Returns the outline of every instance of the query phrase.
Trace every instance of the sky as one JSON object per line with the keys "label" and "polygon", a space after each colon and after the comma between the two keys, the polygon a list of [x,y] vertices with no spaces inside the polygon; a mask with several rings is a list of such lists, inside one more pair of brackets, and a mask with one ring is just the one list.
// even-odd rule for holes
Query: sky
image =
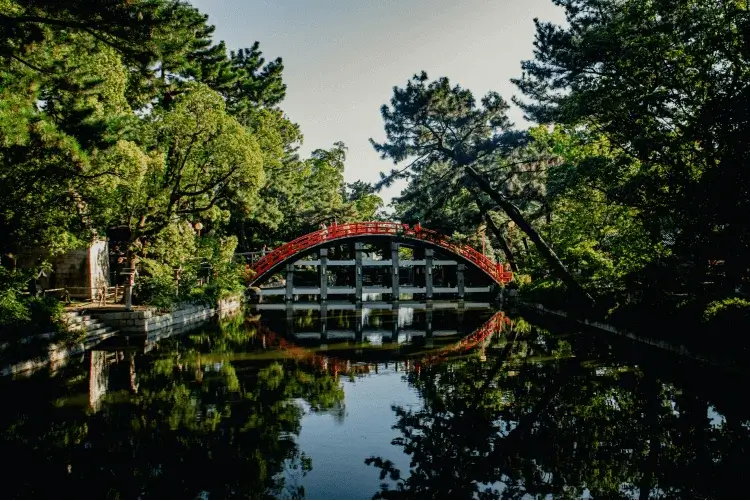
{"label": "sky", "polygon": [[[489,91],[497,91],[507,101],[519,92],[509,79],[521,75],[520,62],[532,57],[534,34],[533,18],[564,24],[564,13],[549,0],[191,0],[192,4],[209,16],[209,22],[216,26],[215,41],[225,41],[229,49],[249,47],[257,40],[267,61],[282,57],[287,94],[280,106],[291,119],[300,125],[304,138],[301,154],[306,156],[316,148],[330,148],[336,141],[343,141],[348,147],[345,175],[346,182],[360,180],[376,182],[381,171],[388,171],[394,166],[390,160],[382,160],[369,143],[369,137],[381,142],[384,136],[380,107],[389,101],[394,86],[403,87],[411,76],[425,69],[431,79],[447,76],[451,81],[471,90],[477,99]],[[513,105],[508,114],[517,127],[529,126],[520,110]],[[400,193],[402,185],[395,185],[379,193],[386,202]]]}

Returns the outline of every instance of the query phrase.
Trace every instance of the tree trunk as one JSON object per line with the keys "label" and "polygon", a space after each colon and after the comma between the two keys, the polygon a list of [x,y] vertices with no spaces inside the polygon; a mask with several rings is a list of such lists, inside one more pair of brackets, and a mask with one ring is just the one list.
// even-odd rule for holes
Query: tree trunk
{"label": "tree trunk", "polygon": [[566,287],[588,303],[588,307],[594,305],[594,300],[577,281],[550,247],[536,230],[529,224],[516,206],[504,196],[492,187],[489,182],[470,165],[464,166],[470,178],[495,202],[501,207],[508,216],[532,241],[551,268],[554,274],[564,283]]}
{"label": "tree trunk", "polygon": [[476,202],[481,213],[482,213],[487,225],[498,241],[507,260],[513,272],[518,273],[519,269],[512,251],[507,241],[502,234],[499,229],[490,216],[488,206],[482,202],[478,196],[475,197]]}
{"label": "tree trunk", "polygon": [[507,241],[498,228],[491,219],[489,213],[485,213],[485,220],[498,241],[505,256],[513,272],[518,274],[519,269],[514,255]]}

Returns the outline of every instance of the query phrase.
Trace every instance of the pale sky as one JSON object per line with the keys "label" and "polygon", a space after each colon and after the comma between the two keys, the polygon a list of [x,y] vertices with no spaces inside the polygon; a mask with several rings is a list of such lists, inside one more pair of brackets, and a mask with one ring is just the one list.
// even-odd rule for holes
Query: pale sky
{"label": "pale sky", "polygon": [[[282,57],[287,94],[280,106],[293,121],[299,124],[304,135],[303,157],[316,148],[329,148],[337,141],[342,141],[349,147],[345,173],[347,183],[359,179],[370,182],[379,180],[378,172],[392,169],[391,160],[381,160],[368,141],[370,137],[378,141],[384,138],[380,107],[389,101],[394,86],[402,87],[413,74],[426,70],[430,79],[444,76],[472,91],[477,99],[490,90],[497,91],[507,101],[518,92],[508,79],[521,75],[520,62],[532,56],[534,31],[533,18],[564,24],[563,12],[548,0],[191,0],[192,4],[208,15],[210,23],[216,26],[215,39],[225,41],[229,49],[250,47],[257,39],[267,61]],[[526,126],[521,111],[513,106],[508,115],[518,128]],[[379,193],[387,203],[402,189],[395,185]]]}

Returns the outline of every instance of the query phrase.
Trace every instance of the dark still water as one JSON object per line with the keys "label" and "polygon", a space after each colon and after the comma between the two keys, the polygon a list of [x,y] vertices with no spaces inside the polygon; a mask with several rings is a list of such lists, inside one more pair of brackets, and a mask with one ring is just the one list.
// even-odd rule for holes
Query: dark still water
{"label": "dark still water", "polygon": [[119,341],[51,374],[46,370],[25,379],[0,379],[0,449],[3,455],[1,498],[374,498],[741,498],[747,498],[746,479],[750,464],[750,418],[745,393],[750,378],[700,366],[654,348],[610,336],[586,334],[551,321],[493,311],[486,305],[366,303],[364,307],[346,306],[267,305],[195,333],[136,345]]}

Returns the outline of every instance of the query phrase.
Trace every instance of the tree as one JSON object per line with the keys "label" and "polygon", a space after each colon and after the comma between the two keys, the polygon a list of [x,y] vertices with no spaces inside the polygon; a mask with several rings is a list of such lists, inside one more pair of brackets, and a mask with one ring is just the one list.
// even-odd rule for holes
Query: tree
{"label": "tree", "polygon": [[65,32],[86,34],[127,56],[129,60],[147,63],[154,54],[153,32],[165,27],[174,12],[185,5],[180,2],[161,0],[145,0],[133,2],[92,2],[77,0],[62,2],[51,0],[3,0],[0,4],[0,34],[0,56],[16,61],[38,71],[45,71],[45,67],[28,60],[26,56],[41,42]]}
{"label": "tree", "polygon": [[127,75],[120,56],[116,50],[85,33],[56,33],[53,37],[27,50],[23,57],[39,70],[14,60],[0,70],[0,181],[14,186],[14,190],[7,190],[0,195],[0,224],[8,238],[2,240],[3,252],[18,252],[22,247],[44,246],[53,254],[67,249],[104,228],[96,206],[104,193],[99,188],[109,180],[112,170],[101,162],[105,151],[123,137],[133,121],[126,99]]}
{"label": "tree", "polygon": [[356,212],[356,216],[359,221],[371,221],[376,219],[376,215],[383,206],[383,200],[375,194],[374,187],[369,183],[359,180],[346,185],[346,200],[354,204],[354,208]]}
{"label": "tree", "polygon": [[251,48],[240,49],[236,52],[232,51],[229,58],[231,62],[233,71],[239,76],[228,94],[229,108],[232,114],[242,122],[242,118],[257,108],[272,108],[280,104],[286,94],[286,85],[282,81],[283,64],[282,59],[278,58],[266,64],[259,47],[259,42],[256,41]]}
{"label": "tree", "polygon": [[136,254],[160,232],[175,222],[191,222],[195,219],[216,223],[226,220],[229,204],[248,206],[253,204],[264,178],[261,155],[256,141],[236,120],[226,114],[223,99],[203,84],[195,84],[176,97],[173,109],[156,111],[145,126],[145,133],[148,138],[148,150],[144,151],[131,143],[121,143],[109,160],[113,165],[119,165],[125,172],[116,188],[114,198],[122,204],[115,212],[123,217],[120,222],[129,230],[130,242],[136,247],[130,250]]}
{"label": "tree", "polygon": [[730,274],[728,288],[733,291],[750,260],[750,226],[745,218],[736,217],[750,209],[750,179],[746,167],[750,154],[747,141],[750,86],[748,42],[750,15],[746,2],[681,2],[634,0],[625,2],[590,0],[554,0],[567,11],[567,27],[536,21],[535,59],[523,62],[523,77],[513,80],[528,100],[516,100],[533,119],[541,123],[554,122],[574,126],[584,126],[606,137],[610,144],[610,158],[590,163],[589,178],[603,189],[608,199],[637,208],[654,242],[666,242],[682,263],[704,263],[709,259],[726,259]]}
{"label": "tree", "polygon": [[384,105],[381,110],[385,125],[387,142],[380,144],[371,139],[372,146],[385,158],[391,158],[395,163],[413,158],[407,166],[383,177],[385,183],[397,178],[419,175],[437,163],[447,163],[451,168],[446,175],[447,180],[471,186],[486,193],[533,242],[552,270],[572,292],[592,305],[594,300],[580,285],[544,239],[523,216],[520,210],[490,182],[482,170],[492,158],[520,142],[519,134],[508,131],[511,125],[505,113],[509,105],[496,93],[487,93],[478,107],[471,92],[457,86],[451,87],[448,79],[444,77],[428,84],[428,76],[423,72],[411,79],[403,89],[395,88],[390,106]]}

